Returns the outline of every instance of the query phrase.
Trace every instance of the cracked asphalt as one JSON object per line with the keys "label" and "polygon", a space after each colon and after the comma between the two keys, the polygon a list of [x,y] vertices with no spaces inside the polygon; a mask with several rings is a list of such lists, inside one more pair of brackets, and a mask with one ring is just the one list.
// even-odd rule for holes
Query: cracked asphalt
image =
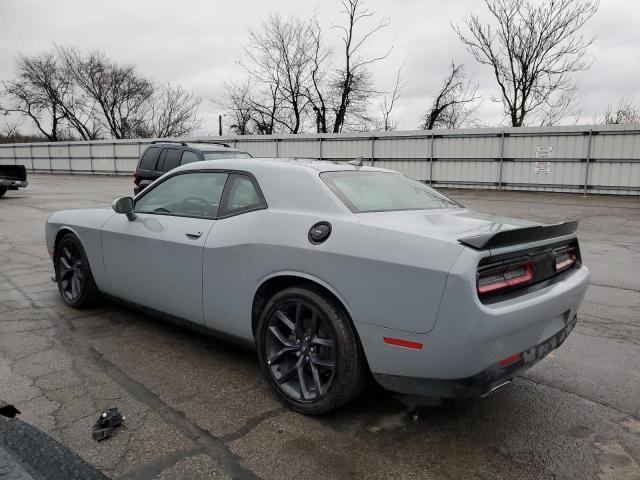
{"label": "cracked asphalt", "polygon": [[[58,209],[109,206],[114,198],[132,193],[131,177],[100,177],[33,174],[28,188],[0,198],[0,398],[19,407],[22,419],[46,431],[110,477],[132,479],[315,479],[442,479],[551,478],[600,479],[640,479],[640,198],[521,192],[448,191],[456,200],[479,211],[549,222],[580,218],[580,237],[584,261],[592,271],[592,283],[580,313],[578,325],[563,346],[508,387],[481,401],[440,401],[389,394],[371,384],[359,399],[337,413],[319,418],[306,417],[283,408],[262,378],[255,354],[214,339],[204,337],[108,302],[93,310],[76,311],[64,305],[51,278],[52,268],[44,242],[44,224],[49,214]],[[111,438],[99,444],[91,440],[91,427],[101,410],[116,406],[126,416],[125,425]]]}

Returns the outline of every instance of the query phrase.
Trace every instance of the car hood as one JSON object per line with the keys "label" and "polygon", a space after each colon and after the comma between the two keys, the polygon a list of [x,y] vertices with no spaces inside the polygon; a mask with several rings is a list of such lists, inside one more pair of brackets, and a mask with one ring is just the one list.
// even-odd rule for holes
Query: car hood
{"label": "car hood", "polygon": [[538,223],[504,217],[494,216],[463,209],[440,209],[436,210],[397,211],[389,212],[375,212],[358,214],[361,223],[368,226],[398,231],[413,235],[439,239],[446,241],[457,242],[459,238],[468,237],[501,231],[537,225]]}

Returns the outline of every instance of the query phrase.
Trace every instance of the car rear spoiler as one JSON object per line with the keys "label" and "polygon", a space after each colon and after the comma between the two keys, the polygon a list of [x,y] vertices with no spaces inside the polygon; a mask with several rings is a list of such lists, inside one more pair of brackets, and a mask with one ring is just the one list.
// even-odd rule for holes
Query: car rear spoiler
{"label": "car rear spoiler", "polygon": [[537,241],[568,235],[576,232],[578,225],[578,221],[571,221],[552,225],[527,227],[508,230],[457,239],[459,242],[472,248],[482,250],[495,248]]}

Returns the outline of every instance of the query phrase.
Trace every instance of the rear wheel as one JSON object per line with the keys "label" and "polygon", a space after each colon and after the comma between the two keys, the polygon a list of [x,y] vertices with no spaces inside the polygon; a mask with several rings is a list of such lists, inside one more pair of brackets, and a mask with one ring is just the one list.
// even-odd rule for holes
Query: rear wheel
{"label": "rear wheel", "polygon": [[361,391],[366,379],[365,360],[353,327],[342,307],[322,292],[311,287],[294,287],[283,290],[272,297],[263,310],[258,327],[257,337],[258,349],[261,365],[271,384],[282,400],[291,408],[302,413],[314,415],[325,413],[338,407],[352,399]]}
{"label": "rear wheel", "polygon": [[91,306],[96,303],[99,293],[95,284],[87,257],[83,247],[78,238],[73,234],[70,233],[63,236],[58,245],[56,252],[54,265],[59,291],[64,301],[69,305],[75,308],[83,308]]}
{"label": "rear wheel", "polygon": [[7,187],[0,187],[0,197],[2,197],[6,192],[8,190]]}

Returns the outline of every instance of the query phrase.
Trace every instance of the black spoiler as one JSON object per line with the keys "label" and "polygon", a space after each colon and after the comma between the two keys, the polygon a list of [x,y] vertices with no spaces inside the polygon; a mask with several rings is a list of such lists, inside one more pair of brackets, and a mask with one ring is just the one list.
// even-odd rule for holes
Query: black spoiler
{"label": "black spoiler", "polygon": [[536,241],[568,235],[576,232],[578,225],[578,221],[572,221],[553,225],[527,227],[501,231],[494,233],[490,233],[458,239],[459,242],[475,249],[481,250],[495,248]]}

